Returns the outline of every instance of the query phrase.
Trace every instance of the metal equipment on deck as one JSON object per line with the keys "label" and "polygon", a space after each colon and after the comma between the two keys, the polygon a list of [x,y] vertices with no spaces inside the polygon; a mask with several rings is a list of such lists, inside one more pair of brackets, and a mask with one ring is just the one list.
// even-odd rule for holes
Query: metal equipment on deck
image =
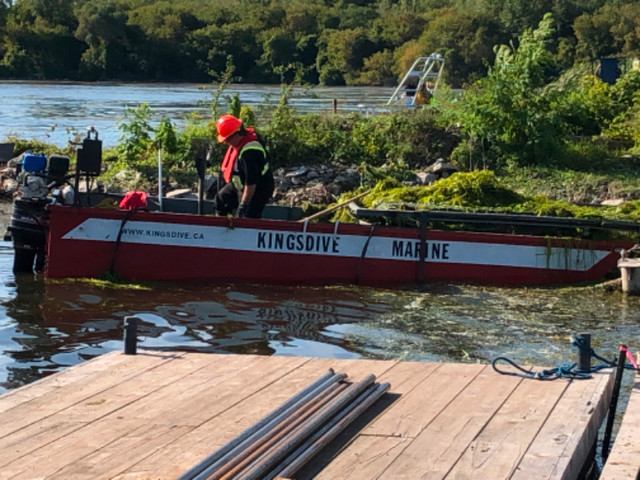
{"label": "metal equipment on deck", "polygon": [[418,57],[397,87],[386,104],[390,106],[414,107],[423,104],[428,103],[428,99],[432,97],[438,85],[439,79],[444,66],[445,61],[442,55],[434,53],[428,56],[424,56]]}

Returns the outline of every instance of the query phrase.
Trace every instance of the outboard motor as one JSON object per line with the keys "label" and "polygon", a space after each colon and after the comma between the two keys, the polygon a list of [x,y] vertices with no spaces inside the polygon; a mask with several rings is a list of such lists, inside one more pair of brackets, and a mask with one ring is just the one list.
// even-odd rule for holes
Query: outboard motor
{"label": "outboard motor", "polygon": [[46,206],[48,202],[48,190],[45,175],[47,161],[44,154],[34,154],[28,153],[23,156],[22,167],[19,177],[22,190],[22,197],[14,199],[11,220],[9,228],[14,248],[14,272],[34,272],[34,258],[36,261],[36,271],[42,270],[44,266],[44,258],[47,229]]}
{"label": "outboard motor", "polygon": [[65,156],[52,155],[49,160],[49,166],[47,170],[47,157],[43,154],[26,153],[23,157],[20,173],[18,177],[21,184],[21,197],[14,199],[11,219],[9,229],[14,248],[14,262],[13,269],[14,273],[33,273],[34,269],[39,272],[44,268],[48,227],[48,212],[46,207],[55,201],[50,195],[51,188],[62,186],[66,181],[66,176],[69,166],[69,158]]}
{"label": "outboard motor", "polygon": [[[18,177],[22,192],[19,198],[14,199],[11,221],[8,229],[14,248],[14,273],[30,273],[42,271],[45,264],[46,242],[48,231],[48,213],[47,206],[51,204],[62,204],[66,205],[81,204],[78,192],[80,179],[84,175],[88,186],[90,178],[96,177],[101,173],[102,153],[102,143],[98,138],[98,132],[92,127],[88,127],[86,138],[78,145],[75,175],[68,175],[70,161],[69,157],[61,155],[51,155],[48,162],[45,155],[28,153],[23,156],[22,169]],[[71,177],[75,177],[74,187],[68,182]],[[88,199],[86,204],[92,203]]]}

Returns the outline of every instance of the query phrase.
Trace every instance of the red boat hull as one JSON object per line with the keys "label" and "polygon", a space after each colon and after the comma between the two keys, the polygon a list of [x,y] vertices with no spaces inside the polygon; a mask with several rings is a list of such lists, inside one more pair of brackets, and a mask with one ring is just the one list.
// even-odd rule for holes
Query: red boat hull
{"label": "red boat hull", "polygon": [[427,232],[424,256],[421,261],[420,232],[415,229],[344,224],[309,224],[276,220],[230,219],[223,217],[139,211],[132,213],[120,210],[52,206],[47,251],[46,276],[50,278],[79,277],[100,277],[112,268],[122,277],[137,280],[199,280],[283,284],[312,284],[355,283],[367,285],[389,285],[410,284],[419,281],[447,281],[502,285],[553,285],[597,281],[616,266],[620,249],[633,246],[628,242],[599,242],[515,235],[431,230]]}

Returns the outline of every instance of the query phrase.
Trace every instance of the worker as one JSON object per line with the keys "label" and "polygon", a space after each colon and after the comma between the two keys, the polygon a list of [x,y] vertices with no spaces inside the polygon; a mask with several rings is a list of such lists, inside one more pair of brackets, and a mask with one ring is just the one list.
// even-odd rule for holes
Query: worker
{"label": "worker", "polygon": [[273,195],[275,185],[273,176],[264,146],[253,127],[244,127],[242,120],[226,113],[216,121],[217,141],[229,145],[221,165],[221,172],[217,193],[214,200],[217,214],[226,216],[234,211],[237,217],[261,218],[264,207]]}
{"label": "worker", "polygon": [[425,105],[429,104],[432,97],[431,93],[427,88],[426,84],[423,83],[420,87],[418,91],[415,99],[415,103]]}

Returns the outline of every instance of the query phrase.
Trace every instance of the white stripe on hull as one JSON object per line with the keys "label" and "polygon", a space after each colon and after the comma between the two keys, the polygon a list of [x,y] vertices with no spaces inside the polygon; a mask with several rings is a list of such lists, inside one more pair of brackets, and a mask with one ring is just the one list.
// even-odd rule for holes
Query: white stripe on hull
{"label": "white stripe on hull", "polygon": [[[365,235],[350,235],[326,233],[310,233],[248,228],[235,228],[155,222],[128,221],[123,229],[120,242],[151,245],[231,250],[240,251],[348,257],[360,257],[369,237]],[[460,241],[427,240],[426,260],[432,262],[583,271],[588,270],[608,255],[610,251],[586,249]],[[369,241],[365,258],[404,261],[419,261],[420,241],[414,238],[381,237],[373,235]],[[108,219],[89,218],[62,236],[66,240],[84,240],[108,242],[115,242],[122,222]]]}

